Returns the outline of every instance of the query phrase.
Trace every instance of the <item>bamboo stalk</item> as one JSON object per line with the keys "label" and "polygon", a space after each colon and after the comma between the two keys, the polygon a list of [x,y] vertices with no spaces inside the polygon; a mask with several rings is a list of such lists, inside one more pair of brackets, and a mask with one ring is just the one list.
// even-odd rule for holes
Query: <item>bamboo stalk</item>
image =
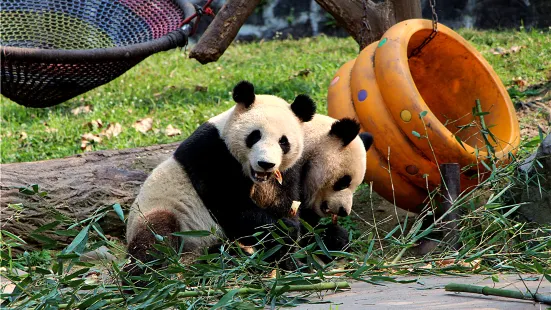
{"label": "bamboo stalk", "polygon": [[519,291],[508,290],[502,289],[493,288],[485,286],[480,286],[465,284],[450,283],[444,287],[446,291],[475,293],[479,294],[497,296],[518,299],[527,300],[531,300],[551,305],[551,295],[533,294],[525,294]]}
{"label": "bamboo stalk", "polygon": [[[334,289],[341,289],[350,288],[350,283],[343,281],[339,282],[325,282],[314,284],[297,285],[283,286],[276,286],[275,291],[277,292],[281,291],[284,287],[288,287],[288,291],[318,291]],[[187,291],[178,293],[176,297],[180,298],[197,297],[205,295],[216,295],[223,294],[223,291],[219,290],[214,291]],[[244,295],[264,292],[266,289],[246,288],[242,288],[238,290],[237,294]],[[116,304],[124,301],[124,298],[112,298],[114,299],[109,299],[105,305]],[[60,304],[58,309],[66,309],[68,306],[68,304]]]}

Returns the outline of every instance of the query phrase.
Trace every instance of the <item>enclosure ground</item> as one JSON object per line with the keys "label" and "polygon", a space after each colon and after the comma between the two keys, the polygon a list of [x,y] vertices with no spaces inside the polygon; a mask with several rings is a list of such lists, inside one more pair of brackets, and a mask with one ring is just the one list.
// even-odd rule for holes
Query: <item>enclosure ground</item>
{"label": "enclosure ground", "polygon": [[[487,310],[498,309],[503,310],[546,309],[548,306],[526,300],[520,300],[466,293],[460,293],[448,292],[444,290],[445,285],[452,283],[468,284],[501,288],[509,290],[519,290],[526,293],[526,286],[534,293],[539,284],[538,293],[547,294],[551,293],[551,283],[544,280],[540,283],[541,275],[522,274],[523,282],[517,274],[498,275],[500,282],[493,284],[491,277],[486,275],[456,276],[439,275],[435,276],[419,276],[417,282],[406,284],[385,282],[384,286],[356,281],[350,282],[352,289],[336,293],[328,292],[323,293],[321,300],[319,295],[313,295],[308,298],[311,302],[325,302],[320,304],[307,304],[296,307],[295,309],[344,309],[349,310],[358,309],[421,309],[425,310],[432,309],[483,309]],[[407,280],[416,279],[416,277],[397,277],[396,280]]]}

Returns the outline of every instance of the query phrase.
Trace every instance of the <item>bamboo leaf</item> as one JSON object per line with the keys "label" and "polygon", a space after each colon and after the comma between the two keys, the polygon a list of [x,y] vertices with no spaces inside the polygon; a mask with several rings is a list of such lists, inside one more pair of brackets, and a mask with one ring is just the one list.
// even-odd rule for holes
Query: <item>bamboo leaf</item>
{"label": "bamboo leaf", "polygon": [[61,236],[68,236],[73,237],[77,235],[79,233],[78,230],[55,230],[54,233]]}
{"label": "bamboo leaf", "polygon": [[121,220],[122,221],[124,222],[124,215],[121,207],[119,203],[117,203],[113,205],[113,208],[115,212]]}
{"label": "bamboo leaf", "polygon": [[23,244],[27,244],[26,242],[19,237],[5,230],[0,230],[0,235],[5,235],[9,237],[14,240]]}
{"label": "bamboo leaf", "polygon": [[[79,232],[79,233],[67,247],[65,251],[65,253],[71,252],[76,249],[79,245],[86,242],[88,238],[89,228],[90,230],[90,225],[88,225],[83,229]],[[77,254],[82,254],[80,253],[79,253]]]}
{"label": "bamboo leaf", "polygon": [[412,131],[412,133],[415,137],[420,138],[421,138],[421,135],[416,131]]}
{"label": "bamboo leaf", "polygon": [[322,240],[318,234],[316,234],[315,237],[315,239],[318,245],[322,251],[325,255],[332,259],[332,257]]}
{"label": "bamboo leaf", "polygon": [[185,236],[190,237],[203,237],[211,235],[211,233],[210,231],[202,230],[196,230],[192,231],[185,231],[171,233],[173,234],[171,235],[183,237]]}
{"label": "bamboo leaf", "polygon": [[229,302],[233,300],[233,298],[239,291],[239,289],[232,289],[223,296],[220,299],[211,309],[217,309],[223,306],[226,306]]}
{"label": "bamboo leaf", "polygon": [[266,252],[264,254],[262,257],[263,260],[267,260],[265,259],[271,256],[283,247],[282,243],[277,245],[271,248]]}
{"label": "bamboo leaf", "polygon": [[466,150],[465,146],[464,146],[463,142],[460,138],[459,136],[455,135],[455,138],[459,143],[464,150]]}

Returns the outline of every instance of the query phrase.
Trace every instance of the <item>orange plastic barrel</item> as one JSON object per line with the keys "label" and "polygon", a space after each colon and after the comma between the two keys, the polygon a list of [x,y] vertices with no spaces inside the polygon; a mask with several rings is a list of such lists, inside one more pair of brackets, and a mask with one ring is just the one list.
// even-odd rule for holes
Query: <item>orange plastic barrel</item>
{"label": "orange plastic barrel", "polygon": [[[414,19],[401,22],[390,28],[380,40],[369,45],[353,60],[349,61],[338,70],[330,84],[328,94],[328,114],[334,118],[353,117],[361,123],[362,131],[370,131],[374,136],[374,145],[367,153],[366,182],[373,182],[374,190],[386,199],[407,210],[419,212],[430,191],[441,183],[438,165],[444,163],[459,163],[462,168],[461,189],[468,192],[489,174],[480,161],[487,160],[486,143],[482,136],[480,114],[496,139],[488,139],[496,151],[495,158],[502,163],[508,162],[510,154],[514,154],[520,142],[519,127],[514,108],[506,90],[496,73],[480,54],[465,40],[455,32],[442,24],[438,24],[438,33],[417,55],[410,57],[411,51],[422,43],[432,30],[431,20]],[[483,113],[472,112],[478,98]]]}

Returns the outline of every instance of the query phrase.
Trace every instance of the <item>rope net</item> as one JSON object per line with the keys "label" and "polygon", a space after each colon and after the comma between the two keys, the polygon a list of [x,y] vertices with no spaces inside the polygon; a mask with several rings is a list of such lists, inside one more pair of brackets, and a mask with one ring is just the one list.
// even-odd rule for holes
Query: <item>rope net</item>
{"label": "rope net", "polygon": [[[185,17],[181,7],[174,1],[170,0],[3,0],[0,10],[2,29],[0,33],[0,45],[2,46],[1,87],[2,94],[20,104],[31,107],[45,107],[57,104],[114,79],[150,55],[159,51],[185,45],[188,39],[179,30],[179,25]],[[74,54],[75,50],[90,50],[80,54]],[[56,52],[54,57],[48,50]],[[127,48],[122,54],[120,48]]]}

